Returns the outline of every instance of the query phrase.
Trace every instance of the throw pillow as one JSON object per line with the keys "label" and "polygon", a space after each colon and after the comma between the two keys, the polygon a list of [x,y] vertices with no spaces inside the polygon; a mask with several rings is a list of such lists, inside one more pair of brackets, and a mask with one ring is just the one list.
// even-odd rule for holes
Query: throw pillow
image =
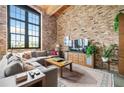
{"label": "throw pillow", "polygon": [[7,60],[8,59],[12,56],[14,55],[12,53],[8,53],[6,56]]}
{"label": "throw pillow", "polygon": [[8,62],[8,64],[12,62],[17,61],[22,62],[21,58],[17,56],[14,55],[12,56],[7,60]]}
{"label": "throw pillow", "polygon": [[47,55],[47,51],[43,50],[41,51],[37,51],[36,53],[36,57],[48,56]]}
{"label": "throw pillow", "polygon": [[51,55],[57,55],[57,51],[53,50],[51,51]]}
{"label": "throw pillow", "polygon": [[16,61],[9,63],[6,67],[4,71],[6,77],[17,74],[23,72],[23,67],[21,63],[17,61]]}
{"label": "throw pillow", "polygon": [[26,59],[30,59],[31,57],[31,53],[29,52],[25,52],[22,57]]}

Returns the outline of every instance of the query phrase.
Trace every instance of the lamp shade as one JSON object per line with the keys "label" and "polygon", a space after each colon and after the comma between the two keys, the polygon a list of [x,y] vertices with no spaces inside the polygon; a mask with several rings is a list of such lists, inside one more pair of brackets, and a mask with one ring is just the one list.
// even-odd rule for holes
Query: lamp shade
{"label": "lamp shade", "polygon": [[60,45],[58,44],[56,44],[56,47],[60,47]]}

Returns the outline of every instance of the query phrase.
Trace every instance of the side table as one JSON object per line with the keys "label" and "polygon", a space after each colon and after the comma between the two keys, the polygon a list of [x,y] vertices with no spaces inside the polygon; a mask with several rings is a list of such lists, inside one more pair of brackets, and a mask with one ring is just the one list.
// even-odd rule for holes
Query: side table
{"label": "side table", "polygon": [[[40,74],[35,76],[34,77],[34,78],[31,77],[29,73],[29,72],[33,71],[33,73],[36,69],[29,71],[23,73],[27,73],[27,80],[23,81],[19,83],[17,83],[17,86],[20,87],[26,87],[33,86],[35,84],[40,83],[41,86],[44,87],[46,83],[45,80],[45,74],[40,71]],[[21,73],[20,72],[20,74],[21,74]]]}

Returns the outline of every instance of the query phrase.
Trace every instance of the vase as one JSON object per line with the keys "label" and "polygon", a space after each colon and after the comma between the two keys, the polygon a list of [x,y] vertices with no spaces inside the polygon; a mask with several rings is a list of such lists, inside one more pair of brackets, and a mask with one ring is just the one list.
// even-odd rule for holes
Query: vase
{"label": "vase", "polygon": [[102,57],[102,61],[104,62],[108,62],[108,58],[106,57]]}

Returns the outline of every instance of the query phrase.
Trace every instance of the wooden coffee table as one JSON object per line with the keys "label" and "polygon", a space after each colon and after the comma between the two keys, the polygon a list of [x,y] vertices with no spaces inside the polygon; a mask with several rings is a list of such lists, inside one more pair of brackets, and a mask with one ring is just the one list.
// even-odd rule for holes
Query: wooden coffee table
{"label": "wooden coffee table", "polygon": [[72,73],[72,62],[70,61],[64,61],[66,60],[58,62],[53,60],[53,58],[47,58],[49,59],[45,59],[45,63],[46,63],[45,65],[47,66],[47,63],[50,63],[50,64],[58,66],[60,69],[60,76],[63,77],[63,67],[67,66],[68,64],[70,66],[70,70]]}

